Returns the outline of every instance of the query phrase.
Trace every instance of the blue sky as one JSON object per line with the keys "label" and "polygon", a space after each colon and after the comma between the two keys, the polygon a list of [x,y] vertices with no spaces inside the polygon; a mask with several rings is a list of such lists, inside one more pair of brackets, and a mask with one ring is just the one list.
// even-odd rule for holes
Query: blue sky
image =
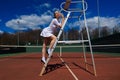
{"label": "blue sky", "polygon": [[[11,33],[13,33],[19,30],[20,32],[20,30],[24,31],[37,29],[41,29],[48,26],[50,22],[53,17],[53,12],[58,9],[60,9],[60,5],[62,1],[63,2],[66,0],[0,0],[0,33],[6,32]],[[120,10],[119,6],[120,0],[99,0],[100,19],[101,24],[99,25],[103,26],[107,26],[114,27],[115,25],[120,23]],[[98,17],[97,10],[97,0],[85,0],[88,4],[88,11],[87,9],[86,14],[89,27],[90,26],[97,27],[97,21]],[[70,19],[70,20],[66,28],[66,29],[79,27],[79,23],[77,19]],[[81,0],[77,0],[75,1],[79,1]],[[74,1],[76,0],[71,0]]]}

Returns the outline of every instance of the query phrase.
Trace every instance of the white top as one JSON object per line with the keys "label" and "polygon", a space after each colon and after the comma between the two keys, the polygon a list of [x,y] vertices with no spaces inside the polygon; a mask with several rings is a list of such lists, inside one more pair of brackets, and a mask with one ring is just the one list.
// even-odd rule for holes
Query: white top
{"label": "white top", "polygon": [[57,27],[58,27],[62,24],[61,23],[60,24],[56,18],[54,18],[51,22],[49,26],[43,29],[40,35],[43,37],[49,37],[53,35]]}

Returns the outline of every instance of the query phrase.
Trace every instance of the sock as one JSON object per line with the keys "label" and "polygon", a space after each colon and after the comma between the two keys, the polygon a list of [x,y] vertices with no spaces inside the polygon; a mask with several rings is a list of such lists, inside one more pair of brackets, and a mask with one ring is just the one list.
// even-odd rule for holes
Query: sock
{"label": "sock", "polygon": [[46,62],[45,57],[42,57],[42,61],[44,61],[44,64]]}
{"label": "sock", "polygon": [[48,49],[48,54],[52,53],[51,52],[51,49]]}

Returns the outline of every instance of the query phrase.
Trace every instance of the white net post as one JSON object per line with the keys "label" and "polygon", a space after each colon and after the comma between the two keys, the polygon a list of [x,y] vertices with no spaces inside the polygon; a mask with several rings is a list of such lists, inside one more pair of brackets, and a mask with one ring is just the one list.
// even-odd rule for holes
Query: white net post
{"label": "white net post", "polygon": [[60,46],[60,51],[59,56],[62,57],[62,46]]}

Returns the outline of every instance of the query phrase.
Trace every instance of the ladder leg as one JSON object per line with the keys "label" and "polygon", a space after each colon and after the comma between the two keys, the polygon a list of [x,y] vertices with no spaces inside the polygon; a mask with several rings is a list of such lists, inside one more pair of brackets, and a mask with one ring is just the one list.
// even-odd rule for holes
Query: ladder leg
{"label": "ladder leg", "polygon": [[[95,77],[96,75],[96,70],[94,58],[92,48],[91,44],[90,37],[87,25],[86,14],[85,16],[85,11],[83,11],[84,20],[84,24],[86,28],[88,40],[89,40],[90,54],[91,52],[92,61],[94,73]],[[83,10],[85,10],[84,0],[82,0],[83,4]]]}
{"label": "ladder leg", "polygon": [[85,67],[87,71],[88,69],[86,56],[85,46],[83,40],[83,34],[81,32],[82,41],[83,49],[84,57]]}
{"label": "ladder leg", "polygon": [[43,67],[39,75],[40,76],[42,76],[46,68],[48,63],[51,58],[51,57],[52,56],[48,57],[46,62]]}
{"label": "ladder leg", "polygon": [[41,71],[39,75],[40,76],[42,76],[44,72],[46,67],[44,66]]}

